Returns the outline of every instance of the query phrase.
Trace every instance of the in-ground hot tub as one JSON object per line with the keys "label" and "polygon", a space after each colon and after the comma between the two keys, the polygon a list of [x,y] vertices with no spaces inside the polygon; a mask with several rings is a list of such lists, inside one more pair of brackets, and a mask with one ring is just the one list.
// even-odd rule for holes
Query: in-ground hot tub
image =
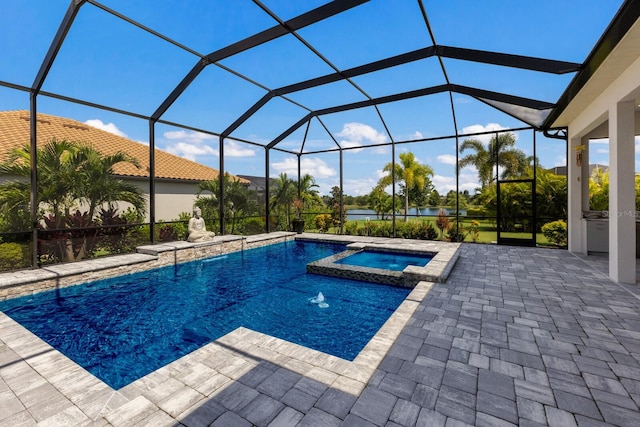
{"label": "in-ground hot tub", "polygon": [[314,262],[307,264],[307,273],[325,275],[369,282],[389,284],[394,286],[413,287],[420,281],[444,282],[458,257],[457,247],[452,251],[436,251],[429,248],[408,247],[404,245],[389,243],[382,244],[360,243],[347,244],[347,250]]}
{"label": "in-ground hot tub", "polygon": [[434,256],[430,253],[406,253],[363,249],[355,252],[343,258],[337,259],[334,263],[347,265],[382,269],[396,271],[402,271],[410,265],[424,267]]}

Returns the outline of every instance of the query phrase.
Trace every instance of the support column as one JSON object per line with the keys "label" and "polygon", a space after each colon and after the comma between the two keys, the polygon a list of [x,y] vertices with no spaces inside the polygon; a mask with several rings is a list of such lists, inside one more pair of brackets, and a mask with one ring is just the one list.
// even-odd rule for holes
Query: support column
{"label": "support column", "polygon": [[[581,146],[586,147],[582,150],[581,187],[581,195],[582,211],[590,211],[590,194],[589,187],[591,174],[590,167],[590,139],[587,137],[582,137]],[[588,255],[588,233],[589,225],[587,220],[581,218],[580,222],[581,230],[582,252],[583,254]]]}
{"label": "support column", "polygon": [[220,232],[220,235],[226,235],[226,230],[225,205],[226,204],[225,197],[225,180],[224,157],[224,137],[220,135],[219,140],[219,190],[219,194],[217,195],[219,203]]}
{"label": "support column", "polygon": [[635,178],[634,105],[633,101],[618,102],[609,110],[609,143],[610,147],[609,194],[609,275],[612,280],[621,283],[636,283],[636,239],[635,194],[634,180]]}
{"label": "support column", "polygon": [[38,242],[38,220],[39,200],[37,192],[38,187],[37,150],[37,94],[33,91],[30,95],[30,184],[30,207],[32,250],[32,267],[37,268],[39,263]]}
{"label": "support column", "polygon": [[578,166],[576,160],[576,147],[581,146],[581,138],[578,136],[571,136],[568,141],[569,145],[567,164],[568,207],[568,248],[570,252],[583,254],[587,254],[585,230],[583,226],[582,209],[583,211],[583,198],[589,195],[583,193],[583,186],[582,182],[584,178],[583,167],[588,170],[589,166],[583,162],[582,166]]}
{"label": "support column", "polygon": [[265,146],[265,229],[266,233],[271,233],[270,220],[271,217],[270,212],[270,173],[269,152],[269,148]]}
{"label": "support column", "polygon": [[155,159],[155,121],[152,119],[149,120],[149,212],[150,234],[150,240],[152,244],[156,243],[156,236],[155,232],[156,228],[156,223],[155,210],[156,202]]}

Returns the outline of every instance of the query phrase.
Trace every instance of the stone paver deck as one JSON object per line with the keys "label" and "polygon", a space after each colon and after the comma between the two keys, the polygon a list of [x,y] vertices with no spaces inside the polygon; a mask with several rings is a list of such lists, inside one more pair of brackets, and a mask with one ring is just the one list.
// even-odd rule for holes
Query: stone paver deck
{"label": "stone paver deck", "polygon": [[91,426],[206,426],[465,426],[540,426],[636,426],[640,424],[640,301],[638,287],[615,285],[594,264],[561,250],[463,244],[457,264],[445,283],[423,283],[408,298],[363,356],[352,363],[242,328],[115,392],[2,314],[0,318],[0,426],[38,425]]}

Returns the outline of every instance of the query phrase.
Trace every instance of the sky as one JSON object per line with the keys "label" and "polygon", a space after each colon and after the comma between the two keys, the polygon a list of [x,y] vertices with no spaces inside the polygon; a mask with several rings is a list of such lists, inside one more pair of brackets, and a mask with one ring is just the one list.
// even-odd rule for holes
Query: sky
{"label": "sky", "polygon": [[[43,84],[41,90],[149,117],[199,60],[198,54],[205,55],[278,24],[274,18],[250,0],[156,0],[152,2],[121,0],[102,0],[100,4],[178,42],[179,47],[128,23],[90,2],[81,8]],[[221,133],[269,90],[353,67],[433,45],[417,0],[372,0],[298,31],[298,37],[287,35],[207,66],[160,118],[183,126],[155,124],[156,148],[220,169],[219,137],[189,128]],[[391,141],[408,141],[460,135],[460,144],[468,134],[524,127],[528,125],[467,95],[443,93],[322,116],[295,131],[277,145],[284,150],[308,153],[301,156],[301,172],[313,175],[323,195],[341,183],[339,152],[320,152],[343,146],[343,187],[346,195],[367,195],[381,177],[384,166],[392,160]],[[579,8],[573,0],[540,0],[535,2],[451,0],[427,0],[423,2],[436,44],[583,63],[620,6],[622,0],[582,0]],[[272,99],[224,141],[224,169],[233,174],[265,176],[266,151],[263,147],[311,111],[398,93],[446,83],[439,59],[434,57],[352,78]],[[0,110],[29,109],[29,94],[7,86],[31,87],[70,0],[32,0],[11,2],[3,0],[0,29]],[[555,103],[573,78],[573,74],[555,75],[444,58],[442,64],[451,83]],[[36,98],[39,112],[71,118],[148,145],[149,121],[40,95]],[[409,151],[434,170],[433,183],[441,194],[456,188],[455,165],[455,138],[397,144],[394,155]],[[323,0],[262,0],[264,7],[285,21],[327,2]],[[537,156],[546,168],[567,164],[565,143],[536,134]],[[298,174],[297,155],[269,150],[269,176],[285,173],[294,179]],[[469,166],[459,171],[459,189],[473,191],[479,186],[476,170]],[[592,143],[591,163],[608,164],[608,141]],[[517,148],[533,156],[533,131],[516,131]],[[485,144],[491,136],[480,136]]]}

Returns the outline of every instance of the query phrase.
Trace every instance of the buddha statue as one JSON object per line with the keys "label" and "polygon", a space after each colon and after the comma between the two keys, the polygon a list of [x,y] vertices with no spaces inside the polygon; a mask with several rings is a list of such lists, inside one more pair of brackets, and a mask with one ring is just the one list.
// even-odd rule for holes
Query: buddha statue
{"label": "buddha statue", "polygon": [[187,241],[191,242],[195,242],[210,241],[215,237],[215,233],[211,231],[207,231],[204,219],[201,216],[201,209],[197,207],[193,209],[193,217],[189,220],[188,229],[189,233]]}

